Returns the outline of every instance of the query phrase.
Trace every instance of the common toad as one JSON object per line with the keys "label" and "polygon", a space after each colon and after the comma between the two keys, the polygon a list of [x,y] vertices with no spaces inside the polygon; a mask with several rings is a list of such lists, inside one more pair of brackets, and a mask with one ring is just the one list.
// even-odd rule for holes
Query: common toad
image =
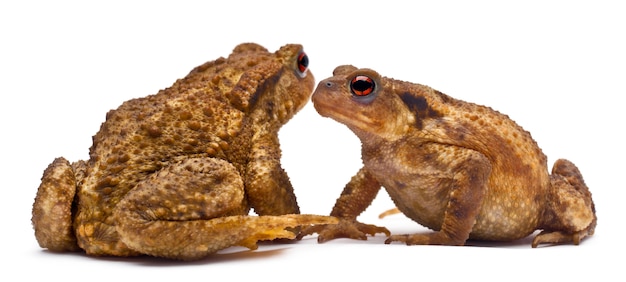
{"label": "common toad", "polygon": [[317,232],[319,242],[341,237],[365,239],[367,234],[385,233],[388,237],[391,233],[385,228],[358,222],[355,218],[368,207],[382,186],[388,193],[399,211],[418,223],[436,231],[425,234],[391,235],[385,242],[400,241],[409,245],[422,244],[464,245],[467,239],[506,241],[527,237],[536,230],[543,230],[533,240],[532,245],[572,242],[577,245],[582,238],[593,234],[597,220],[591,195],[577,167],[569,161],[562,159],[556,161],[550,174],[547,169],[547,159],[530,135],[507,116],[487,107],[455,99],[427,86],[387,78],[370,69],[358,69],[352,66],[340,66],[335,69],[334,76],[320,82],[312,97],[315,108],[322,115],[347,125],[361,141],[363,166],[347,185],[338,199],[330,215],[340,218],[339,224],[326,226],[320,225],[306,228],[300,236]]}
{"label": "common toad", "polygon": [[[83,249],[88,255],[129,256],[144,254],[161,257],[188,260],[200,258],[224,248],[237,245],[255,249],[257,241],[284,238],[292,239],[300,226],[336,222],[335,218],[301,214],[289,178],[280,165],[281,153],[277,134],[282,125],[306,104],[314,88],[314,79],[308,68],[308,58],[300,45],[285,45],[273,54],[256,43],[239,44],[228,57],[210,61],[195,68],[187,76],[154,95],[127,101],[118,108],[107,113],[106,120],[94,137],[88,160],[71,163],[59,157],[45,170],[34,204],[32,221],[37,239],[41,247],[54,251],[73,251]],[[247,215],[252,208],[259,216]]]}

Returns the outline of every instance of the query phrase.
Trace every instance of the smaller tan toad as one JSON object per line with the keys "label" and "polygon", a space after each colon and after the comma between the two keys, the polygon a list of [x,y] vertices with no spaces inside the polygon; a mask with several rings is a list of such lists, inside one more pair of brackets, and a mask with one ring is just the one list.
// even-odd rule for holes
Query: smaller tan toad
{"label": "smaller tan toad", "polygon": [[[306,104],[314,88],[314,79],[308,68],[308,58],[300,45],[285,45],[273,54],[255,43],[239,44],[228,57],[208,62],[193,69],[187,76],[154,95],[128,101],[108,113],[99,131],[94,137],[88,160],[71,163],[63,158],[56,159],[45,171],[34,203],[32,221],[37,239],[41,247],[54,251],[73,251],[83,249],[88,255],[133,256],[142,254],[184,260],[198,259],[222,249],[237,245],[255,249],[257,241],[295,237],[294,230],[301,226],[337,223],[335,218],[312,215],[301,215],[288,177],[280,164],[279,128]],[[248,216],[251,207],[259,216]]]}
{"label": "smaller tan toad", "polygon": [[593,234],[597,219],[591,195],[579,171],[573,163],[563,159],[557,160],[550,175],[547,170],[546,157],[528,133],[506,116],[490,108],[458,100],[426,86],[382,77],[373,70],[356,68],[352,66],[340,66],[335,69],[334,76],[320,82],[312,97],[315,108],[322,115],[347,125],[361,140],[363,167],[346,186],[330,214],[340,218],[340,224],[326,226],[320,225],[307,228],[300,235],[319,233],[318,242],[340,237],[366,239],[366,234],[389,233],[388,229],[358,222],[355,218],[368,207],[382,185],[388,193],[399,211],[415,221],[435,231],[426,234],[392,235],[385,242],[400,241],[409,245],[422,244],[464,245],[467,239],[506,241],[520,239],[538,230],[543,230],[533,240],[532,245],[572,242],[577,245],[582,238]]}

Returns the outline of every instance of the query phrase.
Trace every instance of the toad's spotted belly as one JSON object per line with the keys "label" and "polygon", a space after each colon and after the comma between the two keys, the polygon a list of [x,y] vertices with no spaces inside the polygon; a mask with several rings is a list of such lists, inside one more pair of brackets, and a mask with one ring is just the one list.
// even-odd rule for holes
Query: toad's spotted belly
{"label": "toad's spotted belly", "polygon": [[448,204],[449,193],[449,189],[444,187],[440,189],[424,189],[420,188],[428,184],[423,184],[419,185],[413,184],[408,185],[398,181],[391,181],[392,183],[383,184],[391,198],[394,202],[399,210],[408,217],[424,226],[434,230],[439,230],[441,227],[445,211]]}
{"label": "toad's spotted belly", "polygon": [[[516,240],[527,236],[537,229],[541,212],[539,201],[533,198],[523,198],[521,194],[516,197],[514,193],[508,198],[499,197],[500,193],[489,193],[484,199],[475,223],[470,234],[470,239],[500,241]],[[438,189],[423,189],[419,187],[427,187],[434,183],[414,183],[410,185],[397,181],[387,181],[384,186],[399,210],[408,217],[420,224],[433,230],[441,230],[445,213],[449,203],[450,186],[445,186],[446,179],[442,178],[435,181],[439,184]]]}
{"label": "toad's spotted belly", "polygon": [[510,200],[516,197],[510,197],[504,198],[491,195],[487,195],[483,201],[482,207],[476,219],[476,222],[470,234],[471,239],[485,240],[504,241],[514,240],[526,237],[538,228],[541,211],[540,206],[536,200],[530,198]]}

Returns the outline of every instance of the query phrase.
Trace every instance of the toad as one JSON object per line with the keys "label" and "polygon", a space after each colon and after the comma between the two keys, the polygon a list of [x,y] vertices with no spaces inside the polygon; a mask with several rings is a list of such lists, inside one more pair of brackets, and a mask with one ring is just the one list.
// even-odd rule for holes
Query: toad
{"label": "toad", "polygon": [[[185,77],[176,81],[172,86],[153,95],[124,102],[120,107],[107,113],[106,120],[93,138],[88,160],[72,162],[58,157],[44,172],[32,210],[32,220],[38,244],[51,251],[70,251],[83,250],[90,256],[133,256],[142,254],[181,260],[197,259],[231,246],[243,246],[254,250],[259,240],[293,239],[300,227],[315,224],[332,224],[337,220],[327,216],[301,215],[290,180],[280,164],[279,129],[306,104],[313,90],[314,78],[308,68],[308,58],[300,45],[285,45],[272,54],[258,44],[246,43],[237,46],[227,58],[222,57],[196,67]],[[251,209],[260,216],[249,215]]]}
{"label": "toad", "polygon": [[366,239],[366,235],[380,233],[391,234],[386,228],[362,223],[356,219],[369,205],[383,186],[400,212],[434,232],[393,236],[387,237],[386,244],[396,241],[412,245],[464,245],[468,239],[500,241],[510,241],[526,237],[541,229],[532,242],[532,248],[542,244],[579,243],[584,237],[593,235],[597,220],[591,195],[577,167],[570,161],[562,159],[556,161],[550,174],[547,169],[547,159],[529,133],[523,129],[507,116],[488,107],[458,100],[427,86],[387,78],[370,69],[358,69],[352,66],[340,66],[335,69],[332,77],[320,82],[311,98],[319,115],[331,118],[347,126],[361,141],[363,166],[345,187],[330,214],[341,219],[338,225],[322,225],[307,227],[300,235],[319,233],[318,241],[322,242],[336,238]]}

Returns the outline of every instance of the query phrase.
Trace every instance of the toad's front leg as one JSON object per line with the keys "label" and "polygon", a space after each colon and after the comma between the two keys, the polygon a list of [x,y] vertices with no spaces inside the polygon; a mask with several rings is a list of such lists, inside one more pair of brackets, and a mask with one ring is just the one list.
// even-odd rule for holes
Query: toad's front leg
{"label": "toad's front leg", "polygon": [[367,235],[373,236],[377,233],[383,233],[389,236],[390,232],[385,228],[359,222],[356,219],[371,203],[376,196],[381,187],[380,183],[363,167],[351,180],[346,186],[337,201],[330,215],[339,218],[339,223],[335,225],[318,225],[309,227],[303,230],[298,237],[299,238],[318,232],[318,242],[322,243],[337,238],[346,238],[363,240],[367,240]]}
{"label": "toad's front leg", "polygon": [[388,238],[384,243],[388,244],[394,241],[404,242],[408,245],[464,245],[470,234],[474,225],[482,203],[486,190],[488,180],[491,170],[491,166],[486,157],[476,151],[462,150],[461,155],[455,156],[454,160],[463,159],[457,165],[452,167],[453,175],[453,183],[449,195],[449,200],[445,209],[443,220],[441,227],[437,232],[425,234],[393,235]]}
{"label": "toad's front leg", "polygon": [[132,249],[147,255],[186,260],[198,259],[222,249],[236,245],[256,249],[256,241],[280,238],[294,238],[296,235],[284,228],[319,223],[324,224],[337,222],[330,217],[298,215],[272,216],[247,216],[248,208],[245,202],[243,182],[234,166],[223,160],[208,158],[193,158],[166,167],[139,184],[118,203],[114,212],[116,228],[122,242]]}
{"label": "toad's front leg", "polygon": [[300,214],[300,212],[295,193],[289,178],[287,174],[281,166],[281,152],[278,137],[275,133],[259,132],[254,136],[250,152],[249,161],[246,167],[246,174],[244,177],[246,185],[246,193],[249,204],[257,214],[262,215]]}

